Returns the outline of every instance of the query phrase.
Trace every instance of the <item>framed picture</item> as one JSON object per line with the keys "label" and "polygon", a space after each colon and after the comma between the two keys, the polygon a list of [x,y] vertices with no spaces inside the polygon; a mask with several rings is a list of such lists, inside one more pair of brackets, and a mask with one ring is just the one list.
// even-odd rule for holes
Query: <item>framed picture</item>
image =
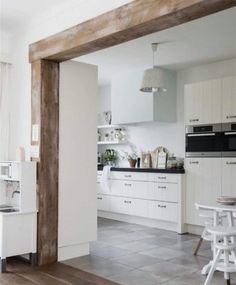
{"label": "framed picture", "polygon": [[142,153],[142,168],[151,168],[151,154],[149,153]]}

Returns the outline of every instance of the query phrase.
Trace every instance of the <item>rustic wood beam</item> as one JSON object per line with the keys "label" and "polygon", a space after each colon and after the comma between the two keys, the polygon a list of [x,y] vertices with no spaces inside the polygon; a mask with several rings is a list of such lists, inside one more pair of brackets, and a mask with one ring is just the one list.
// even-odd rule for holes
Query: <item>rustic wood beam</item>
{"label": "rustic wood beam", "polygon": [[30,51],[29,58],[30,62],[44,58],[59,61],[64,61],[105,48],[113,46],[139,37],[175,26],[231,7],[236,6],[236,0],[137,0],[97,17],[30,45]]}
{"label": "rustic wood beam", "polygon": [[32,65],[32,124],[36,124],[40,126],[39,141],[32,142],[32,145],[37,145],[40,147],[38,169],[38,252],[38,264],[41,265],[51,263],[57,261],[57,247],[58,225],[58,159],[59,123],[59,63],[46,60],[37,60]]}

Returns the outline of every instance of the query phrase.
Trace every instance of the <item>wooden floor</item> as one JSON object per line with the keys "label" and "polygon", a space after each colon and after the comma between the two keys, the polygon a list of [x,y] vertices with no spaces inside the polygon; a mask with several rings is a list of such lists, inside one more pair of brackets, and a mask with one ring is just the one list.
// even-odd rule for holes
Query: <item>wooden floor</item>
{"label": "wooden floor", "polygon": [[117,285],[117,283],[112,282],[75,268],[65,265],[61,263],[56,263],[48,266],[33,268],[25,262],[16,259],[12,259],[8,261],[7,269],[7,273],[0,274],[0,284],[3,285],[41,285]]}

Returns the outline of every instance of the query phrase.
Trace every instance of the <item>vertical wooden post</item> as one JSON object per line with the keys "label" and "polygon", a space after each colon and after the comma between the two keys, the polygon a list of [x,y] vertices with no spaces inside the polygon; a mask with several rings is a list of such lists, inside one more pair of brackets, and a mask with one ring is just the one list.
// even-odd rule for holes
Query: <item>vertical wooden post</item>
{"label": "vertical wooden post", "polygon": [[38,145],[39,149],[38,166],[38,235],[38,264],[42,265],[58,261],[57,260],[58,228],[58,153],[59,131],[59,63],[47,60],[39,60],[32,63],[32,125],[39,125],[39,141],[32,141],[32,145]]}

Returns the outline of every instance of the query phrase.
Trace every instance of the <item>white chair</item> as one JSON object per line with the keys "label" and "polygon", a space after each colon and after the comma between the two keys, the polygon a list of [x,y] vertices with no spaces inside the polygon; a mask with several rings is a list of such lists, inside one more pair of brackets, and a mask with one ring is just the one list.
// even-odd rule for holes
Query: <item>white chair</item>
{"label": "white chair", "polygon": [[230,273],[236,272],[236,257],[235,253],[236,247],[235,239],[236,233],[236,227],[214,226],[216,227],[208,227],[207,230],[214,238],[214,245],[215,253],[214,258],[211,264],[211,267],[204,285],[208,285],[211,283],[213,275],[216,270],[219,271],[224,272],[224,278],[228,285],[230,284]]}
{"label": "white chair", "polygon": [[197,204],[196,205],[196,209],[200,211],[199,215],[203,220],[204,218],[204,224],[205,226],[194,253],[195,257],[197,255],[200,248],[204,240],[207,241],[211,242],[213,241],[213,237],[207,230],[207,228],[216,225],[221,225],[223,224],[223,220],[226,216],[226,214],[222,213],[218,213],[216,222],[215,219],[214,215],[214,211],[204,207]]}

